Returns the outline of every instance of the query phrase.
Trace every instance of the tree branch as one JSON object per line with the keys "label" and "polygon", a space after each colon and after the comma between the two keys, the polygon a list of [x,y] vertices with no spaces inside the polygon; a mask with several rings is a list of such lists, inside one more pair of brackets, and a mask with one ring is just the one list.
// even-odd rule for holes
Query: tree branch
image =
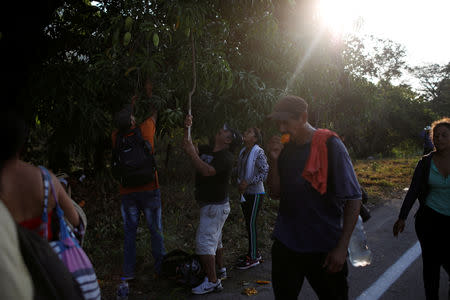
{"label": "tree branch", "polygon": [[[189,93],[188,98],[188,114],[191,115],[192,113],[191,108],[192,100],[192,96],[195,92],[196,88],[196,70],[195,51],[195,45],[193,35],[191,30],[190,36],[192,51],[192,60],[193,80],[193,84],[192,89]],[[188,130],[188,139],[191,139],[191,127],[189,127]]]}

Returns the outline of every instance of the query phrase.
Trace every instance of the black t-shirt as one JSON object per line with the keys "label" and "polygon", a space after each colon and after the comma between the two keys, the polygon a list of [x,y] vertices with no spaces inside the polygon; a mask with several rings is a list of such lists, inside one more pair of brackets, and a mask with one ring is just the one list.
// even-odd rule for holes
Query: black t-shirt
{"label": "black t-shirt", "polygon": [[212,166],[216,170],[216,174],[213,176],[203,176],[197,172],[196,175],[196,198],[200,205],[201,206],[209,204],[223,204],[228,202],[228,187],[233,164],[233,156],[229,150],[225,149],[217,152],[213,152],[211,147],[207,146],[201,146],[199,149],[199,157],[205,162]]}

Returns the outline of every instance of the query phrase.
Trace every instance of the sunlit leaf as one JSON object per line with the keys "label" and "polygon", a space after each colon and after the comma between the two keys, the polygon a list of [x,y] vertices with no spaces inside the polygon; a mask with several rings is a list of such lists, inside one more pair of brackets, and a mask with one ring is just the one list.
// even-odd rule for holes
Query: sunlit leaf
{"label": "sunlit leaf", "polygon": [[153,36],[153,43],[155,47],[158,47],[159,43],[159,37],[157,33],[154,33]]}
{"label": "sunlit leaf", "polygon": [[126,46],[130,43],[131,39],[131,34],[130,32],[126,32],[124,35],[123,40],[123,45]]}

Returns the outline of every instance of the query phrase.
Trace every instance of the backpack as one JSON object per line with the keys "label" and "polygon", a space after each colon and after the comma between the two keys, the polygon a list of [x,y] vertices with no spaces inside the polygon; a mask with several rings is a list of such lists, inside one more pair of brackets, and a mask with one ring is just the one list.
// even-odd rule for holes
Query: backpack
{"label": "backpack", "polygon": [[120,182],[123,187],[131,187],[142,186],[155,180],[156,165],[151,144],[142,138],[141,128],[137,127],[125,133],[117,135],[115,146],[113,150],[112,173],[114,178]]}
{"label": "backpack", "polygon": [[201,267],[198,256],[194,254],[190,254],[180,249],[176,249],[171,251],[164,256],[161,268],[161,275],[170,279],[175,279],[177,283],[188,286],[193,287],[199,285],[204,279],[204,273]]}
{"label": "backpack", "polygon": [[34,295],[34,299],[53,299],[82,300],[83,298],[78,284],[74,279],[68,269],[53,250],[47,241],[34,232],[27,229],[17,224],[17,230],[21,253],[33,283]]}

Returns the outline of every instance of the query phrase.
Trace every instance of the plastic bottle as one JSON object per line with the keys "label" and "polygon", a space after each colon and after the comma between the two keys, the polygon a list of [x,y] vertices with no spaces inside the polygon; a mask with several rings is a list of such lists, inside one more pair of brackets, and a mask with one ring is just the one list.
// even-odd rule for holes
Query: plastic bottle
{"label": "plastic bottle", "polygon": [[120,283],[120,284],[117,291],[117,295],[116,299],[119,300],[128,300],[129,288],[128,282],[124,280]]}
{"label": "plastic bottle", "polygon": [[351,237],[348,249],[349,253],[349,257],[351,264],[355,267],[361,267],[366,266],[371,264],[372,256],[372,251],[368,248],[367,239],[365,233],[361,216],[358,216],[358,219]]}

